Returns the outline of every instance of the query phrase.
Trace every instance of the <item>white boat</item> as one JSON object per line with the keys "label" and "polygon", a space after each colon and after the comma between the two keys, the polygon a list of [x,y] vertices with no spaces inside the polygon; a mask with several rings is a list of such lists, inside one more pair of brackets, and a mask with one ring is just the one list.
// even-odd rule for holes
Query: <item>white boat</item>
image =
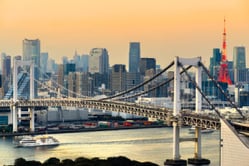
{"label": "white boat", "polygon": [[30,136],[26,136],[24,137],[17,142],[17,147],[29,147],[46,146],[55,146],[60,144],[58,140],[51,136],[40,136],[36,137]]}
{"label": "white boat", "polygon": [[[201,131],[201,133],[211,133],[215,131],[212,129],[208,129],[202,128]],[[195,132],[195,128],[193,125],[190,129],[189,127],[189,132],[190,134],[194,134]]]}

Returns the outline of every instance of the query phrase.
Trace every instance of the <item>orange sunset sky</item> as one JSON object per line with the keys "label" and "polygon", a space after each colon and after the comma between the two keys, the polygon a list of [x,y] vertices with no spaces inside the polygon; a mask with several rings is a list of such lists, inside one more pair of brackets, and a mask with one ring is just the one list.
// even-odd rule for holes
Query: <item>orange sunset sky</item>
{"label": "orange sunset sky", "polygon": [[204,63],[208,65],[213,48],[220,48],[222,44],[223,20],[226,16],[227,34],[227,49],[228,59],[232,61],[232,50],[234,46],[246,46],[248,56],[249,52],[249,0],[211,0],[207,1],[193,0],[90,0],[0,0],[0,52],[4,52],[12,56],[18,55],[22,55],[22,41],[24,38],[33,39],[39,38],[41,42],[41,52],[48,52],[50,57],[61,63],[61,56],[73,57],[75,50],[80,54],[88,54],[91,48],[98,47],[103,47],[108,49],[110,61],[110,65],[117,64],[128,64],[129,41],[139,41],[141,44],[141,57],[153,57],[157,59],[157,63],[164,67],[173,60],[174,56],[189,57],[202,56]]}

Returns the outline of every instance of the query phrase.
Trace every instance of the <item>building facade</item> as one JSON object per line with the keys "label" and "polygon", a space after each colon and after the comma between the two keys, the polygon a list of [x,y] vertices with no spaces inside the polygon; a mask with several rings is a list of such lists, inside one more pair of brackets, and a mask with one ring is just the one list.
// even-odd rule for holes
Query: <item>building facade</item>
{"label": "building facade", "polygon": [[245,82],[246,80],[246,58],[245,47],[241,47],[243,46],[239,47],[234,47],[233,50],[233,60],[234,66],[233,64],[234,77],[234,81],[237,83],[241,82]]}
{"label": "building facade", "polygon": [[102,74],[107,73],[108,73],[109,65],[109,56],[107,50],[104,48],[94,48],[90,51],[89,60],[89,71],[91,74],[98,73]]}
{"label": "building facade", "polygon": [[48,79],[46,75],[48,66],[48,52],[42,52],[40,56],[40,65],[41,71],[40,69],[41,73],[40,74],[42,79],[45,80],[43,79]]}
{"label": "building facade", "polygon": [[[23,60],[25,61],[29,61],[29,60],[33,61],[34,65],[34,79],[37,80],[39,80],[40,76],[40,40],[38,39],[32,40],[28,39],[24,39],[23,42]],[[38,88],[38,84],[35,80],[34,86],[34,96],[37,97],[38,93],[37,95]]]}
{"label": "building facade", "polygon": [[156,62],[155,58],[141,58],[140,61],[140,71],[141,75],[145,76],[146,71],[152,69],[155,73],[156,67]]}
{"label": "building facade", "polygon": [[220,66],[221,58],[221,53],[219,48],[214,48],[213,50],[213,54],[211,58],[210,59],[210,64],[209,68],[210,74],[216,78],[218,78],[218,74]]}
{"label": "building facade", "polygon": [[70,72],[68,76],[68,90],[69,88],[68,96],[71,97],[79,97],[92,96],[93,94],[93,80],[90,74],[91,73],[83,72]]}
{"label": "building facade", "polygon": [[127,74],[125,65],[121,64],[117,64],[112,67],[111,78],[111,89],[114,93],[116,92],[120,92],[126,90],[126,74]]}
{"label": "building facade", "polygon": [[129,53],[129,72],[132,73],[138,73],[139,71],[140,55],[140,43],[138,42],[130,42]]}

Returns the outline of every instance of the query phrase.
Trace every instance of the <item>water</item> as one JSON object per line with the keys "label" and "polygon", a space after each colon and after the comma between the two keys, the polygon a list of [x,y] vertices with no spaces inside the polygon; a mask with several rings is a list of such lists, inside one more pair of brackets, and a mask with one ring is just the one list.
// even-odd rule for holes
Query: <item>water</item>
{"label": "water", "polygon": [[[78,157],[85,157],[92,158],[94,157],[105,158],[113,156],[125,156],[133,160],[144,161],[148,161],[156,163],[159,165],[163,165],[165,159],[172,159],[172,128],[152,128],[150,129],[141,129],[127,130],[109,131],[87,132],[78,133],[56,134],[52,135],[61,142],[61,146],[53,147],[19,148],[15,147],[12,142],[12,138],[0,138],[0,165],[9,165],[13,164],[15,159],[22,157],[28,160],[38,160],[42,162],[51,157],[56,157],[62,160],[67,158],[74,159]],[[202,135],[203,157],[207,158],[211,160],[211,165],[215,166],[219,165],[219,130],[212,133]],[[194,142],[182,142],[180,146],[181,148],[181,155],[183,159],[185,159],[193,157],[194,149]],[[188,133],[188,128],[181,128],[181,137],[193,137],[193,135]]]}

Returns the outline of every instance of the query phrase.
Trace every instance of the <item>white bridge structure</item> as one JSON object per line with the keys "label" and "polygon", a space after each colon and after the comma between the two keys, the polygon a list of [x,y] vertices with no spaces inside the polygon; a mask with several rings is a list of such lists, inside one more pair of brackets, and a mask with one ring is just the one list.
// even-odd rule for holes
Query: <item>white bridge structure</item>
{"label": "white bridge structure", "polygon": [[[167,165],[187,165],[187,161],[181,158],[180,151],[180,141],[189,141],[189,139],[180,138],[180,134],[181,126],[184,125],[195,126],[195,136],[190,140],[195,142],[195,150],[193,158],[187,160],[189,164],[210,164],[209,160],[202,157],[201,138],[201,129],[206,128],[210,129],[221,130],[221,165],[227,166],[232,165],[237,165],[239,161],[244,161],[239,165],[248,165],[249,161],[249,141],[246,130],[249,131],[249,125],[245,124],[243,128],[237,122],[237,127],[234,127],[231,122],[228,122],[208,99],[201,90],[201,81],[202,70],[207,71],[205,67],[201,62],[201,57],[187,59],[176,57],[174,61],[169,65],[174,67],[174,101],[173,110],[162,107],[158,107],[126,102],[113,100],[111,99],[126,93],[119,94],[113,97],[109,97],[104,99],[96,100],[89,98],[65,98],[43,99],[34,99],[34,82],[33,75],[34,77],[33,63],[29,62],[22,62],[16,61],[14,68],[14,77],[13,81],[14,87],[14,94],[12,100],[0,100],[0,108],[11,109],[13,132],[17,132],[18,110],[24,108],[28,108],[30,115],[29,115],[31,132],[34,132],[34,114],[35,110],[43,109],[52,106],[52,107],[61,106],[85,108],[92,108],[104,110],[128,113],[141,116],[154,118],[162,120],[168,124],[173,126],[173,152],[172,159],[167,159],[164,164]],[[180,76],[182,72],[186,73],[189,79],[196,86],[195,103],[195,111],[182,110],[180,102]],[[30,99],[26,100],[17,100],[17,81],[16,76],[18,65],[26,65],[30,66]],[[202,110],[202,99],[205,99],[213,110],[213,114],[205,114]],[[192,66],[196,68],[196,81],[192,80],[185,67],[185,65]],[[238,108],[238,112],[241,116],[240,122],[245,122],[246,117]],[[232,106],[236,107],[232,101],[231,103]]]}

